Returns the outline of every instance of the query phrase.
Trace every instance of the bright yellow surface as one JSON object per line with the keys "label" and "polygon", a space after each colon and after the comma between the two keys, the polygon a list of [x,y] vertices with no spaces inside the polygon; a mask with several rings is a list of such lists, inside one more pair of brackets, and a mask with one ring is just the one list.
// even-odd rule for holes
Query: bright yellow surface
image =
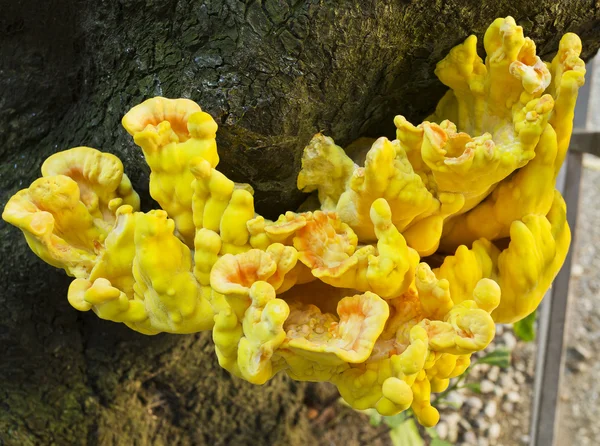
{"label": "bright yellow surface", "polygon": [[[310,212],[288,212],[272,222],[255,213],[253,191],[249,185],[235,183],[217,170],[216,122],[189,99],[152,98],[133,108],[123,117],[123,125],[141,148],[151,169],[150,194],[165,209],[139,213],[139,200],[117,157],[83,146],[52,155],[42,166],[42,177],[8,201],[2,217],[22,230],[30,247],[40,258],[74,276],[67,299],[79,311],[94,311],[100,318],[120,322],[142,333],[191,333],[211,329],[219,364],[238,377],[260,385],[281,371],[298,380],[333,382],[347,402],[357,409],[375,408],[385,416],[411,408],[423,426],[436,425],[440,415],[430,402],[431,393],[446,390],[450,379],[465,372],[471,354],[486,348],[495,335],[495,323],[515,322],[535,310],[565,259],[570,241],[565,202],[553,186],[568,147],[576,98],[585,73],[579,37],[566,34],[553,61],[546,65],[536,56],[534,44],[510,17],[494,21],[484,36],[485,62],[476,54],[476,36],[469,37],[437,65],[436,74],[450,88],[428,120],[416,126],[396,115],[397,140],[375,139],[360,167],[330,138],[318,133],[305,149],[297,187],[307,192],[316,191],[322,207]],[[436,253],[443,261],[433,268],[427,256]]]}

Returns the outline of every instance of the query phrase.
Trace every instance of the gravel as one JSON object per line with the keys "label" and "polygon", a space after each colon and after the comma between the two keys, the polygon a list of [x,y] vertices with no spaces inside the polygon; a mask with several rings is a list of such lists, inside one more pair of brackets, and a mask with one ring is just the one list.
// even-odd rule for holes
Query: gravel
{"label": "gravel", "polygon": [[600,374],[600,363],[597,358],[600,353],[600,277],[600,208],[597,203],[600,192],[600,163],[598,159],[587,155],[584,159],[584,167],[581,190],[581,197],[576,234],[576,245],[570,287],[567,321],[565,368],[561,385],[557,444],[597,445],[600,434],[600,426],[597,421],[600,417],[600,383],[597,378]]}
{"label": "gravel", "polygon": [[467,387],[451,392],[446,399],[446,404],[438,405],[441,413],[441,420],[436,429],[439,437],[455,445],[486,446],[504,445],[508,446],[528,444],[522,440],[529,435],[530,410],[534,372],[535,344],[519,341],[509,326],[498,325],[496,338],[486,350],[475,356],[482,356],[496,349],[501,348],[512,350],[511,366],[505,369],[487,364],[475,364],[470,371],[466,383],[471,384],[479,383],[480,392],[476,392]]}

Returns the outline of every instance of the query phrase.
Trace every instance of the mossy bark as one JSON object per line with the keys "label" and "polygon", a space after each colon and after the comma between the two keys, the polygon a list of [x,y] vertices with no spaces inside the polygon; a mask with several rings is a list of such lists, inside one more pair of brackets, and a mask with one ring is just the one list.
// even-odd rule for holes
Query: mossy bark
{"label": "mossy bark", "polygon": [[[430,111],[446,89],[433,76],[434,65],[453,46],[472,33],[480,36],[495,17],[513,15],[537,43],[540,55],[550,57],[563,33],[571,30],[582,36],[586,58],[600,46],[600,13],[594,1],[512,0],[427,1],[337,0],[304,1],[84,0],[23,0],[1,6],[0,33],[0,206],[39,175],[40,164],[50,154],[76,145],[87,145],[119,155],[148,208],[148,171],[141,154],[120,126],[120,118],[130,107],[153,95],[196,99],[220,124],[218,140],[224,174],[255,186],[258,211],[270,217],[297,206],[304,198],[294,187],[303,147],[314,133],[321,130],[345,145],[360,136],[393,136],[392,116],[400,113],[417,122]],[[209,334],[142,336],[114,323],[97,320],[94,315],[76,313],[65,300],[69,277],[33,256],[18,230],[0,223],[0,444],[182,445],[219,444],[303,444],[317,440],[303,401],[307,386],[280,376],[261,388],[233,378],[218,367]]]}

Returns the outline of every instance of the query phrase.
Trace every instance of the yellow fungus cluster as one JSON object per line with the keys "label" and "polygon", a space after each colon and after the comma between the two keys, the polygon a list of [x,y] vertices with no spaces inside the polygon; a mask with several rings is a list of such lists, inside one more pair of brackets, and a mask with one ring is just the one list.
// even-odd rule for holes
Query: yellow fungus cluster
{"label": "yellow fungus cluster", "polygon": [[217,169],[216,122],[191,100],[152,98],[131,109],[122,124],[141,148],[151,169],[150,194],[163,208],[144,213],[118,158],[85,146],[54,154],[42,165],[42,177],[9,199],[2,217],[22,230],[30,247],[40,258],[75,277],[67,293],[70,304],[80,311],[92,310],[101,318],[126,324],[140,333],[191,333],[211,329],[220,366],[251,383],[262,384],[281,371],[298,380],[333,382],[345,400],[358,409],[375,408],[385,416],[411,408],[422,425],[433,426],[440,416],[430,402],[431,392],[441,392],[468,367],[470,355],[485,348],[493,339],[496,322],[511,323],[533,312],[566,258],[570,240],[565,203],[553,186],[568,147],[577,92],[585,80],[579,37],[566,34],[552,63],[543,63],[535,53],[535,46],[511,17],[496,20],[485,33],[486,62],[477,55],[475,35],[454,49],[437,65],[436,76],[450,88],[431,117],[417,126],[396,115],[396,140],[375,139],[360,167],[330,138],[317,133],[305,149],[297,186],[306,192],[317,191],[321,207],[308,212],[288,212],[272,222],[255,213],[252,187],[231,181]]}

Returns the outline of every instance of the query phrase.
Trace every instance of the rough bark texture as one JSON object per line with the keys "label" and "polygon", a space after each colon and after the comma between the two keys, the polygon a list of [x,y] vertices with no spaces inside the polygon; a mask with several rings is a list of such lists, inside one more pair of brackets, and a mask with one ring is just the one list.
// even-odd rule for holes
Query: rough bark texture
{"label": "rough bark texture", "polygon": [[[450,48],[472,33],[480,36],[495,17],[513,15],[538,44],[538,53],[550,58],[563,32],[572,31],[582,36],[586,58],[600,46],[600,6],[592,1],[514,0],[464,1],[301,1],[283,0],[243,1],[149,0],[26,0],[1,4],[0,29],[0,208],[13,193],[37,178],[42,160],[54,152],[82,144],[118,154],[147,207],[148,170],[139,151],[120,126],[120,118],[132,106],[151,96],[190,97],[215,117],[220,126],[218,141],[222,160],[221,169],[234,180],[249,182],[255,187],[258,210],[271,217],[297,206],[304,197],[294,188],[303,146],[319,129],[345,145],[360,136],[391,136],[393,115],[400,113],[417,122],[432,109],[445,90],[432,74],[435,64]],[[70,278],[34,257],[17,229],[0,224],[0,444],[14,445],[45,444],[171,444],[305,444],[316,439],[304,402],[306,386],[280,376],[261,388],[232,378],[217,366],[209,334],[190,336],[161,335],[149,338],[70,308],[65,297]]]}

